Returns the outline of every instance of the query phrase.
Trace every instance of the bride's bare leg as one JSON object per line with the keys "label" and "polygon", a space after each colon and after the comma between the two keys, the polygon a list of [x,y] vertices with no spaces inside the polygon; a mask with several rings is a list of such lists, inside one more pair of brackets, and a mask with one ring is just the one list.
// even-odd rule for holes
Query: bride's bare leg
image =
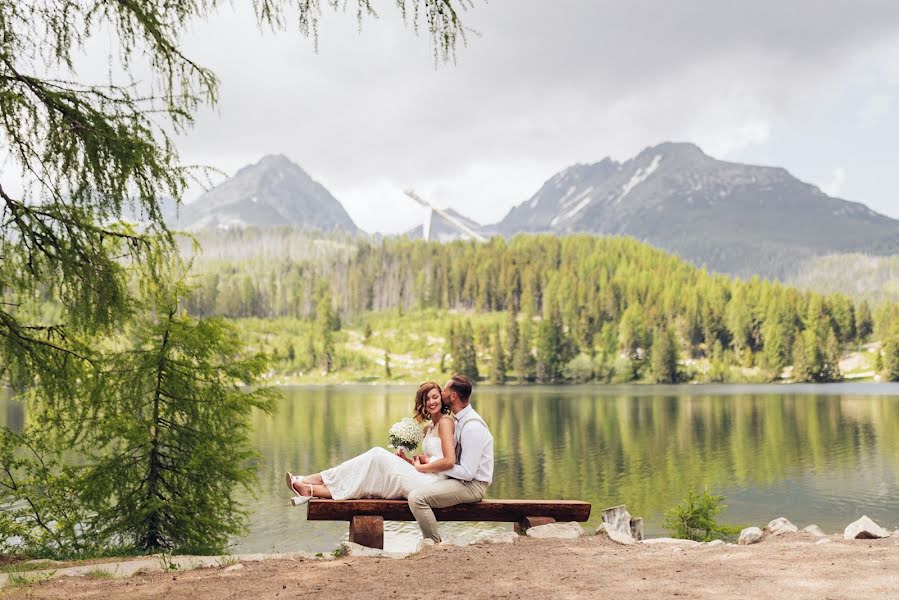
{"label": "bride's bare leg", "polygon": [[316,473],[316,474],[304,476],[303,483],[311,484],[316,485],[324,485],[324,481],[320,473]]}
{"label": "bride's bare leg", "polygon": [[297,492],[297,493],[303,496],[310,496],[322,498],[332,498],[331,492],[327,485],[315,483],[304,483],[297,482],[292,485]]}

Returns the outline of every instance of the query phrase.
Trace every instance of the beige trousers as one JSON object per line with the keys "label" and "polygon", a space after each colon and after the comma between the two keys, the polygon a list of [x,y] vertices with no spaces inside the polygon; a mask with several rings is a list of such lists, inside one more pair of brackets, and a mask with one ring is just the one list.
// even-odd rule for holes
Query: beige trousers
{"label": "beige trousers", "polygon": [[441,541],[433,508],[443,508],[459,504],[479,502],[484,498],[488,484],[480,481],[464,481],[448,478],[413,489],[408,496],[408,504],[422,532],[424,538],[433,540],[438,543]]}

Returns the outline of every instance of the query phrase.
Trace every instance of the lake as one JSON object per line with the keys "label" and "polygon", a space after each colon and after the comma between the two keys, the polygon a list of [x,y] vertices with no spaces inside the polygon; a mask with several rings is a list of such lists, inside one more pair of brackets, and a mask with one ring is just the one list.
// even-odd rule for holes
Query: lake
{"label": "lake", "polygon": [[[593,503],[590,529],[601,523],[600,508],[626,503],[632,515],[644,517],[647,536],[668,535],[661,526],[664,511],[678,503],[692,486],[727,496],[727,508],[719,520],[727,523],[763,526],[774,517],[785,516],[801,527],[815,522],[828,533],[837,533],[864,513],[891,531],[899,526],[899,385],[891,384],[803,385],[476,387],[472,403],[490,425],[495,439],[495,480],[487,495],[494,498],[579,499]],[[285,468],[297,473],[314,473],[375,446],[385,446],[389,426],[412,411],[414,387],[335,386],[285,388],[275,416],[256,415],[254,441],[262,456],[258,498],[248,500],[252,510],[249,536],[235,541],[234,552],[332,551],[347,537],[347,523],[306,522],[306,507],[290,508],[283,478]],[[386,548],[396,550],[414,548],[421,534],[413,523],[386,523]],[[446,535],[470,539],[494,531],[511,530],[511,524],[441,524]],[[6,423],[15,426],[23,421],[21,407],[6,403]]]}

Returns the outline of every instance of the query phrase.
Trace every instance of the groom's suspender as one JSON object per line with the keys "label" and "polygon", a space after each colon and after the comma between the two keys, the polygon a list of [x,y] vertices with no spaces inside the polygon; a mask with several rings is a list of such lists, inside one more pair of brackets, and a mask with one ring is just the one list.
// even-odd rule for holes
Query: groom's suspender
{"label": "groom's suspender", "polygon": [[463,430],[469,423],[474,422],[480,422],[489,432],[489,428],[484,420],[480,418],[476,417],[470,417],[463,422],[459,428],[458,434],[459,438],[459,442],[457,443],[455,448],[456,454],[456,463],[460,462],[462,447],[461,449],[462,434]]}

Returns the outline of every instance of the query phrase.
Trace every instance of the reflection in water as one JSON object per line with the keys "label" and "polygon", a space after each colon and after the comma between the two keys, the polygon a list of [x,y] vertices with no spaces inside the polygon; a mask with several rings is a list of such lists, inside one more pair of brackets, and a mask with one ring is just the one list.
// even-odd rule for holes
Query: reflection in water
{"label": "reflection in water", "polygon": [[[832,534],[865,513],[891,530],[899,525],[899,386],[844,385],[840,386],[590,387],[477,388],[473,402],[490,425],[495,438],[496,478],[487,495],[496,498],[584,499],[595,505],[589,527],[599,525],[599,508],[623,503],[645,519],[648,535],[661,535],[662,513],[681,499],[691,485],[727,495],[729,506],[722,520],[763,525],[776,516],[786,516],[801,526],[814,522]],[[251,502],[251,532],[236,545],[239,551],[333,550],[347,535],[347,523],[306,522],[304,508],[289,508],[283,478],[285,468],[301,473],[319,471],[377,445],[385,446],[388,426],[412,411],[413,388],[350,387],[286,388],[276,416],[256,415],[254,440],[262,455],[259,495]],[[412,547],[420,536],[414,523],[389,523],[386,542],[389,548]],[[451,535],[472,536],[488,531],[510,529],[508,524],[444,524],[441,528]],[[21,414],[6,406],[7,417]]]}

